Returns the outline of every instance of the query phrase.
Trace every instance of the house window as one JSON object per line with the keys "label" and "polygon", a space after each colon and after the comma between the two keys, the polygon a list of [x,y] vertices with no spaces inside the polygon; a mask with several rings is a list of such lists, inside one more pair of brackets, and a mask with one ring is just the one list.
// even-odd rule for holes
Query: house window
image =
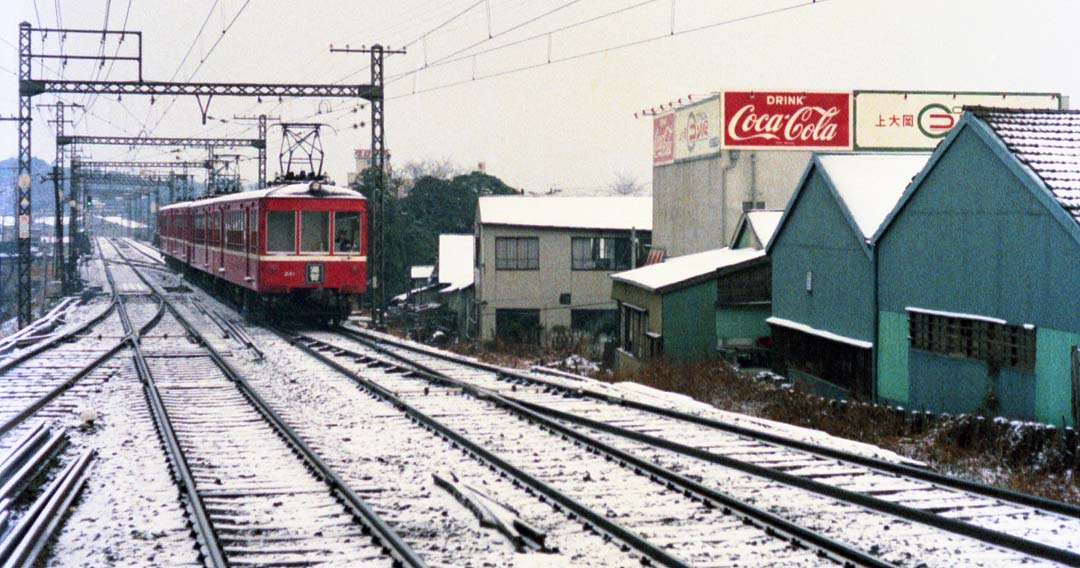
{"label": "house window", "polygon": [[233,250],[242,251],[244,247],[244,211],[230,211],[225,213],[225,232],[226,248]]}
{"label": "house window", "polygon": [[643,360],[662,355],[662,338],[659,334],[648,332],[648,314],[646,310],[627,304],[621,304],[620,309],[621,348],[636,358]]}
{"label": "house window", "polygon": [[496,309],[496,337],[508,342],[538,344],[540,339],[540,311],[536,309]]}
{"label": "house window", "polygon": [[329,212],[321,211],[302,211],[301,216],[301,232],[300,253],[324,253],[329,252]]}
{"label": "house window", "polygon": [[618,329],[618,312],[615,310],[597,309],[571,309],[571,330],[577,332],[586,333],[592,335],[597,335],[602,334],[614,337]]}
{"label": "house window", "polygon": [[572,242],[572,270],[626,270],[631,268],[631,252],[630,239],[623,237],[573,237]]}
{"label": "house window", "polygon": [[539,270],[539,245],[537,237],[507,237],[509,238],[495,238],[496,270]]}
{"label": "house window", "polygon": [[909,310],[909,329],[912,348],[951,356],[982,360],[992,366],[1016,368],[1029,371],[1034,370],[1035,358],[1036,332],[1034,326],[1020,326],[968,317],[947,315]]}
{"label": "house window", "polygon": [[295,225],[296,215],[295,211],[268,211],[267,216],[267,253],[295,253],[295,239],[296,229]]}

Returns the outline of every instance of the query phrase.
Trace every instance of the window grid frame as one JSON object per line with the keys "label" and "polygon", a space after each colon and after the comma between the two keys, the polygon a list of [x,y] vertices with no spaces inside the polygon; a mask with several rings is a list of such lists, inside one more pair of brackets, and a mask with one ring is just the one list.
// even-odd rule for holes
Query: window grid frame
{"label": "window grid frame", "polygon": [[1034,327],[1007,324],[979,319],[935,314],[918,311],[909,311],[909,340],[912,349],[954,357],[981,360],[990,365],[1002,368],[1014,368],[1024,371],[1034,371],[1036,356],[1036,331]]}
{"label": "window grid frame", "polygon": [[536,271],[540,270],[539,255],[539,237],[495,237],[495,269],[499,271]]}

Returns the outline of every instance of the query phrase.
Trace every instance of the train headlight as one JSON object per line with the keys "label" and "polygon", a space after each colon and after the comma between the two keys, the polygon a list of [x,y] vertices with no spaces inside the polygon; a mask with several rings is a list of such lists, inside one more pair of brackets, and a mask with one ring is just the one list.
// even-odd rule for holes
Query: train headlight
{"label": "train headlight", "polygon": [[309,183],[309,192],[314,193],[321,191],[323,185],[318,181],[313,181]]}

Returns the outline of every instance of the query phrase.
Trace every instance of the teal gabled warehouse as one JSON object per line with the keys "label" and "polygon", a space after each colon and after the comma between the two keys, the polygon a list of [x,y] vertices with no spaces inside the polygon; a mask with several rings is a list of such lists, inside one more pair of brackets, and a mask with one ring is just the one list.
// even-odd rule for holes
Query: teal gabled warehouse
{"label": "teal gabled warehouse", "polygon": [[1080,113],[1073,111],[1036,111],[968,108],[877,232],[879,295],[877,370],[879,398],[939,412],[973,412],[1076,425],[1080,414],[1077,348],[1080,343]]}
{"label": "teal gabled warehouse", "polygon": [[927,160],[930,154],[883,153],[816,154],[806,169],[766,250],[772,262],[772,316],[768,320],[780,368],[789,376],[829,397],[872,396],[876,303],[875,265],[873,235],[908,185]]}

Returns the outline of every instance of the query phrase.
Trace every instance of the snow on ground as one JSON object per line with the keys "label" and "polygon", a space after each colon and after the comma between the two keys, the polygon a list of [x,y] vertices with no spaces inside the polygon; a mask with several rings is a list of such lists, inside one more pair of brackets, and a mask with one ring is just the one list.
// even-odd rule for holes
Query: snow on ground
{"label": "snow on ground", "polygon": [[[583,389],[616,398],[623,398],[679,411],[803,442],[817,444],[830,448],[855,454],[894,462],[920,466],[925,464],[873,445],[837,437],[821,431],[719,409],[681,394],[660,390],[633,382],[609,383],[583,376],[578,377],[547,375],[537,375],[540,379],[572,389]],[[477,359],[438,349],[418,343],[404,340],[398,337],[364,329],[365,331],[392,341],[405,342],[429,352],[448,356],[462,361],[481,362]],[[514,372],[528,372],[520,369],[507,369]]]}

